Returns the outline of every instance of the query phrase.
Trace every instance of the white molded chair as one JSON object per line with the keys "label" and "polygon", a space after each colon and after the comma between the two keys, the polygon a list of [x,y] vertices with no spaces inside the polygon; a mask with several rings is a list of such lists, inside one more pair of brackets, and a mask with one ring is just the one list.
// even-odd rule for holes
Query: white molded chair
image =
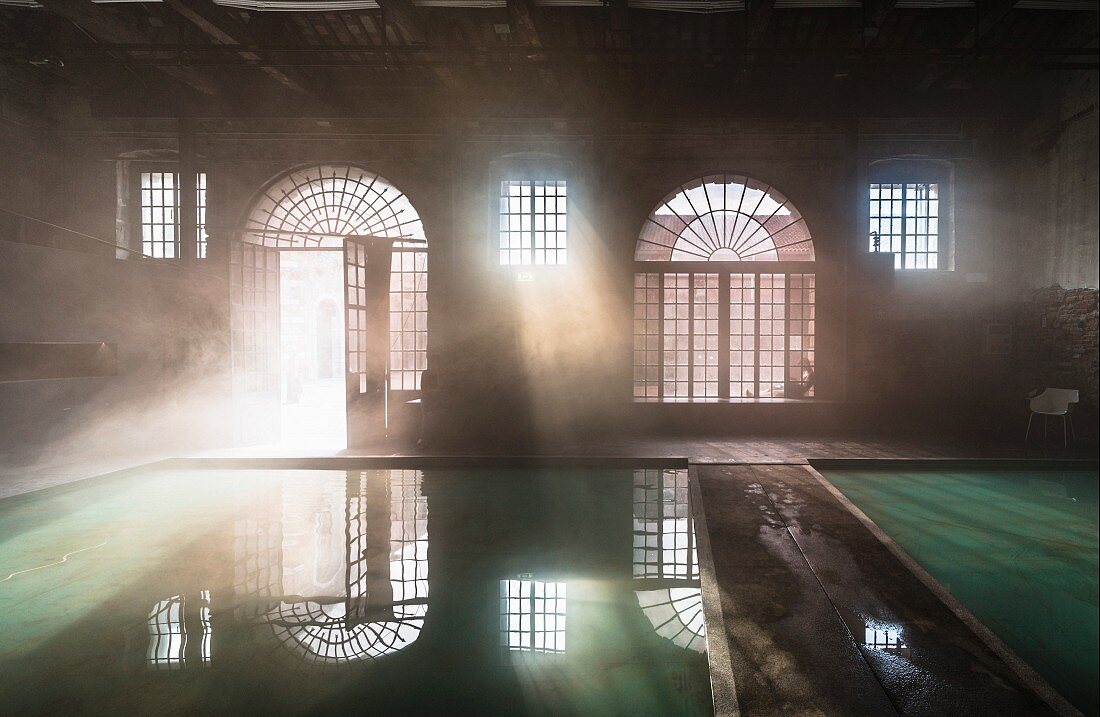
{"label": "white molded chair", "polygon": [[1029,398],[1030,409],[1031,413],[1029,419],[1027,431],[1025,435],[1025,444],[1028,439],[1034,417],[1038,414],[1044,416],[1044,437],[1046,433],[1046,422],[1050,416],[1060,416],[1063,421],[1063,431],[1064,445],[1068,447],[1068,437],[1066,431],[1067,421],[1071,433],[1076,441],[1075,433],[1073,430],[1072,421],[1068,416],[1070,405],[1079,402],[1079,391],[1071,389],[1049,388],[1049,387]]}

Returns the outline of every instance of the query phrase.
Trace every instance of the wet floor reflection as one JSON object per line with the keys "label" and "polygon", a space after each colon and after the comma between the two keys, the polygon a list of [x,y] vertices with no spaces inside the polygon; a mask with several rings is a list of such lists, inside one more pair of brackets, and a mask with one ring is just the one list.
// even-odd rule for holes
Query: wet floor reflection
{"label": "wet floor reflection", "polygon": [[[15,572],[31,556],[106,537],[107,546],[61,566],[23,574],[0,586],[0,625],[5,636],[0,665],[6,678],[0,696],[20,714],[158,714],[184,712],[219,714],[325,714],[365,711],[393,714],[709,714],[710,706],[698,564],[685,471],[211,471],[153,475],[86,488],[80,500],[37,506],[43,516],[52,515],[49,529],[30,530],[0,545],[0,572]],[[0,503],[0,530],[14,516]],[[94,506],[89,516],[72,513],[73,505]]]}

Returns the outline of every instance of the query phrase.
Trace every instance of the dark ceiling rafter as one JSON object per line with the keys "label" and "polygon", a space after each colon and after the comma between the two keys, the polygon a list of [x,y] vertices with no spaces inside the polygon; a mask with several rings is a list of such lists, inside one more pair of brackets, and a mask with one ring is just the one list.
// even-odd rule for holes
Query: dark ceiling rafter
{"label": "dark ceiling rafter", "polygon": [[[254,45],[258,43],[246,26],[210,0],[161,0],[164,4],[189,21],[217,43],[227,45]],[[260,63],[260,69],[266,74],[284,87],[297,93],[306,93],[304,83],[292,78],[286,71]],[[262,58],[254,52],[242,49],[239,56],[249,61],[262,63]]]}
{"label": "dark ceiling rafter", "polygon": [[[506,0],[511,39],[519,46],[533,50],[545,49],[546,45],[537,20],[538,10],[534,5],[533,0]],[[559,84],[557,76],[554,71],[546,68],[539,68],[538,73],[543,83],[552,88],[556,88]]]}
{"label": "dark ceiling rafter", "polygon": [[882,26],[897,4],[897,0],[863,0],[863,29],[864,37],[868,38],[877,36]]}
{"label": "dark ceiling rafter", "polygon": [[750,49],[760,47],[766,37],[775,5],[775,0],[748,0],[746,25],[746,47]]}
{"label": "dark ceiling rafter", "polygon": [[[149,42],[151,38],[143,31],[127,23],[109,9],[88,0],[39,0],[41,5],[49,11],[74,23],[95,38],[110,43],[121,44],[130,43],[137,44]],[[189,86],[203,94],[213,96],[220,94],[220,86],[213,79],[186,67],[165,66],[160,66],[160,71]]]}
{"label": "dark ceiling rafter", "polygon": [[[412,4],[411,0],[377,0],[382,11],[383,25],[382,37],[386,37],[386,25],[393,25],[408,39],[409,44],[420,45],[428,43],[428,33],[426,29],[426,24],[419,9]],[[433,72],[442,84],[446,87],[453,90],[459,90],[463,88],[463,84],[454,73],[452,69],[441,63],[434,67]]]}

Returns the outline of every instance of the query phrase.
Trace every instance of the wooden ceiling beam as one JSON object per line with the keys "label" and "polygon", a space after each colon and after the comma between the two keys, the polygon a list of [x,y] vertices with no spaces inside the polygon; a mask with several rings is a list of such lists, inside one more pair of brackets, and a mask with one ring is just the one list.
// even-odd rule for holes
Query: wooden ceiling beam
{"label": "wooden ceiling beam", "polygon": [[746,44],[748,48],[760,47],[767,34],[774,8],[774,0],[748,0],[746,24]]}
{"label": "wooden ceiling beam", "polygon": [[975,0],[977,7],[977,15],[975,23],[957,43],[957,47],[976,47],[980,42],[982,37],[986,34],[1006,16],[1018,0]]}
{"label": "wooden ceiling beam", "polygon": [[[219,44],[228,45],[243,45],[258,44],[251,32],[245,25],[208,0],[163,0],[164,4],[186,19]],[[286,71],[267,65],[260,64],[260,69],[283,87],[297,93],[306,93],[306,89],[301,82],[291,77]],[[262,58],[254,52],[243,49],[238,55],[249,61],[262,63]]]}
{"label": "wooden ceiling beam", "polygon": [[[72,22],[97,39],[116,44],[148,44],[151,38],[140,29],[127,23],[111,11],[89,0],[40,0],[40,4],[49,11]],[[182,82],[203,94],[212,96],[220,94],[220,87],[211,79],[189,68],[161,66],[160,71]]]}
{"label": "wooden ceiling beam", "polygon": [[[387,24],[391,24],[401,31],[411,44],[426,44],[428,37],[426,24],[418,8],[414,6],[410,0],[377,0],[382,12],[383,23],[382,34],[384,39]],[[463,89],[463,85],[451,69],[440,63],[433,68],[433,73],[444,86],[453,90]]]}

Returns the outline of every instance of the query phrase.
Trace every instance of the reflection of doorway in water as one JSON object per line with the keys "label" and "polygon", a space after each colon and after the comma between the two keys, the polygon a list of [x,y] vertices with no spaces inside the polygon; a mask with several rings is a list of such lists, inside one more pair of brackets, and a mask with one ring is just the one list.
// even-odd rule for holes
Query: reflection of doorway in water
{"label": "reflection of doorway in water", "polygon": [[346,430],[343,306],[343,257],[341,252],[328,250],[300,251],[281,251],[280,274],[280,344],[282,363],[282,427],[280,441],[281,445],[332,448],[346,448]]}

